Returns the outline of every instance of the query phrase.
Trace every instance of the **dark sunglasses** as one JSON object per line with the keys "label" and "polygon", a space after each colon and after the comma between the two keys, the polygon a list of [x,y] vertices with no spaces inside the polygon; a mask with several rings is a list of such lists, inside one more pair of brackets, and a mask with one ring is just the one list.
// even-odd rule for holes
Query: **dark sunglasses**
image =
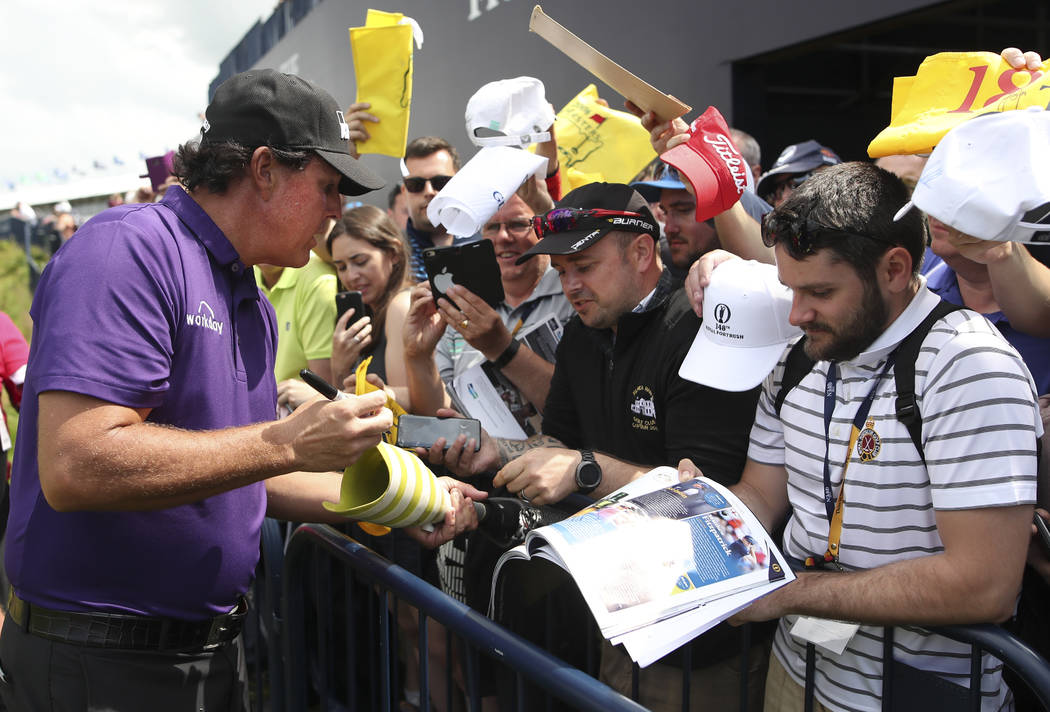
{"label": "dark sunglasses", "polygon": [[429,178],[415,177],[406,177],[403,181],[406,190],[411,193],[418,193],[423,191],[428,181],[436,191],[442,190],[452,178],[452,176],[441,175],[437,175]]}
{"label": "dark sunglasses", "polygon": [[537,237],[541,239],[548,235],[575,230],[582,230],[595,227],[604,227],[611,223],[623,230],[657,235],[656,227],[641,214],[636,212],[595,209],[584,210],[572,208],[556,208],[543,215],[535,215],[532,219],[532,225]]}
{"label": "dark sunglasses", "polygon": [[840,235],[869,239],[889,245],[897,245],[889,240],[864,234],[827,226],[807,216],[804,220],[791,213],[782,213],[775,210],[763,216],[761,227],[762,244],[771,248],[778,242],[790,242],[794,252],[800,254],[811,254],[816,251],[812,244],[814,238],[821,234],[832,233]]}

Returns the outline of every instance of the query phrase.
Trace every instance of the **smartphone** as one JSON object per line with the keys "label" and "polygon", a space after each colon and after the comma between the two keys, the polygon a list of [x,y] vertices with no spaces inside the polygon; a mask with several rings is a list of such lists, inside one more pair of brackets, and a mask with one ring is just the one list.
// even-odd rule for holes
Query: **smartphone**
{"label": "smartphone", "polygon": [[466,244],[446,247],[424,249],[422,255],[430,283],[435,296],[445,296],[445,292],[455,283],[468,289],[494,308],[504,299],[504,292],[498,263],[495,255],[493,243],[489,240],[484,239],[479,241]]}
{"label": "smartphone", "polygon": [[335,297],[336,305],[336,322],[346,312],[352,308],[355,310],[354,314],[347,323],[347,328],[360,319],[366,316],[370,316],[369,311],[364,304],[361,292],[357,291],[342,291],[337,293]]}
{"label": "smartphone", "polygon": [[430,448],[440,438],[446,438],[446,448],[461,434],[466,435],[467,440],[474,439],[476,452],[480,447],[481,429],[479,420],[467,418],[443,418],[405,414],[398,418],[398,433],[396,445],[407,448],[414,447]]}

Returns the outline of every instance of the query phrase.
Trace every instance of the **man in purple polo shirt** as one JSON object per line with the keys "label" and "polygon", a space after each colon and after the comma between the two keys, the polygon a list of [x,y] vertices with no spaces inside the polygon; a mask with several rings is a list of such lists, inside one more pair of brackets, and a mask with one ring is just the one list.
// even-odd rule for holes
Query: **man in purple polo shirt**
{"label": "man in purple polo shirt", "polygon": [[[31,307],[34,325],[14,472],[6,565],[13,587],[9,617],[0,637],[0,694],[11,710],[80,709],[240,710],[246,701],[236,637],[258,554],[260,524],[265,514],[306,522],[330,518],[319,502],[339,500],[339,471],[378,441],[392,421],[382,392],[335,401],[316,399],[276,422],[276,387],[272,376],[277,335],[273,310],[259,292],[250,266],[263,263],[295,267],[306,264],[315,233],[340,214],[340,194],[357,195],[383,186],[381,180],[348,154],[348,130],[334,98],[300,78],[263,69],[235,76],[219,87],[207,112],[200,142],[180,147],[175,168],[183,187],[171,187],[160,204],[114,207],[90,221],[51,259]],[[474,523],[470,498],[479,494],[445,480],[455,508],[426,543],[434,544]]]}

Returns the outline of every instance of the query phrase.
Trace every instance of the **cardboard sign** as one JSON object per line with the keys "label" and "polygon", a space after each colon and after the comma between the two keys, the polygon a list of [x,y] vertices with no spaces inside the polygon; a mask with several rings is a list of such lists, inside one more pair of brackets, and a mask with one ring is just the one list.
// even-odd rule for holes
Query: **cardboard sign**
{"label": "cardboard sign", "polygon": [[663,122],[678,117],[690,111],[691,107],[661,92],[623,67],[617,64],[544,13],[540,6],[536,4],[530,18],[529,31],[536,33],[644,111],[653,111]]}
{"label": "cardboard sign", "polygon": [[890,125],[879,133],[868,147],[869,156],[873,158],[897,154],[929,153],[951,128],[975,116],[986,113],[1008,111],[1034,106],[1050,108],[1050,59],[1039,70],[1013,69],[999,55],[988,52],[966,52],[962,53],[941,53],[925,58],[915,76],[894,78]]}

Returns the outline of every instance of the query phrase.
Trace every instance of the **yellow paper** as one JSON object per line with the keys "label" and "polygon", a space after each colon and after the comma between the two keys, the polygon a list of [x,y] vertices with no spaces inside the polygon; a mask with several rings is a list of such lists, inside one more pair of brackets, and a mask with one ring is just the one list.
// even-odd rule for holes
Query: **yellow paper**
{"label": "yellow paper", "polygon": [[[371,355],[361,362],[355,372],[355,395],[360,395],[380,389],[366,380],[367,369],[372,359]],[[394,399],[388,396],[386,406],[392,411],[394,418],[394,423],[390,430],[384,436],[384,441],[391,444],[396,444],[397,434],[397,419],[406,412]],[[382,536],[388,534],[391,530],[388,526],[366,522],[358,522],[359,526],[367,533],[376,536]]]}
{"label": "yellow paper", "polygon": [[[373,357],[369,356],[360,363],[357,368],[355,374],[355,395],[361,395],[378,390],[380,389],[366,380],[367,373],[367,369]],[[394,423],[390,430],[384,436],[384,440],[392,445],[397,443],[397,423],[400,416],[407,413],[391,396],[387,397],[386,407],[392,411]]]}
{"label": "yellow paper", "polygon": [[1013,70],[999,55],[988,52],[967,52],[963,53],[941,53],[925,58],[914,77],[897,77],[894,81],[890,125],[878,134],[868,147],[868,154],[874,158],[897,154],[929,153],[949,130],[960,123],[981,114],[1021,109],[1031,106],[1047,107],[1050,103],[1050,61],[1044,62],[1040,70]]}
{"label": "yellow paper", "polygon": [[555,127],[564,193],[586,184],[600,181],[626,183],[657,155],[649,142],[649,132],[642,127],[638,118],[626,112],[611,109],[598,103],[598,94],[595,84],[590,84],[574,98],[556,115]]}
{"label": "yellow paper", "polygon": [[390,13],[369,9],[364,27],[348,28],[356,76],[356,102],[370,102],[369,112],[381,119],[378,123],[368,123],[369,139],[358,143],[357,148],[360,154],[380,154],[401,158],[404,154],[407,140],[412,92],[413,60],[413,30],[409,24],[399,24],[404,16],[400,13]]}

